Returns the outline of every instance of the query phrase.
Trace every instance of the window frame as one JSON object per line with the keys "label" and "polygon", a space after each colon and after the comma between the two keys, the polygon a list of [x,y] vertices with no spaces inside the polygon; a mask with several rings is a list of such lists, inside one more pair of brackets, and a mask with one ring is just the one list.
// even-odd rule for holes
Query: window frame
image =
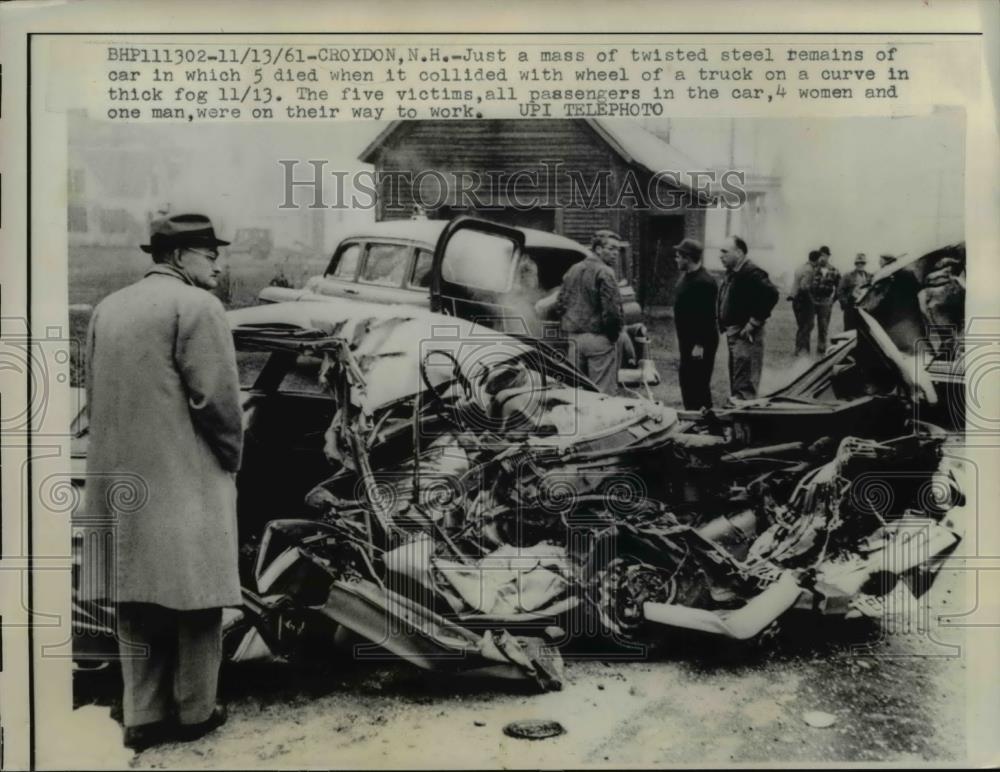
{"label": "window frame", "polygon": [[[413,260],[416,245],[412,242],[392,239],[378,240],[371,239],[365,242],[362,258],[359,262],[359,268],[356,273],[355,282],[364,286],[379,287],[390,289],[401,289],[408,288],[407,277],[412,274],[413,266]],[[405,267],[399,282],[392,284],[363,279],[363,275],[368,266],[372,247],[395,247],[405,250]]]}

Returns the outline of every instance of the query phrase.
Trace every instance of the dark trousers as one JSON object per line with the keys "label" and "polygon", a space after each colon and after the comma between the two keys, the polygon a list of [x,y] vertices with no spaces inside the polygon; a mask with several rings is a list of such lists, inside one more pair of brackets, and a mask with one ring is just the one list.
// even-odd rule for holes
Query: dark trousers
{"label": "dark trousers", "polygon": [[764,348],[764,328],[759,328],[751,341],[734,331],[726,336],[727,340],[731,397],[747,401],[756,398],[759,387],[762,372]]}
{"label": "dark trousers", "polygon": [[859,321],[859,314],[854,306],[842,306],[844,326],[845,331],[858,329]]}
{"label": "dark trousers", "polygon": [[795,355],[809,354],[811,349],[811,336],[816,315],[816,308],[810,299],[801,297],[793,299],[793,312],[796,320],[797,328],[795,340]]}
{"label": "dark trousers", "polygon": [[821,356],[825,354],[827,347],[829,326],[832,310],[832,303],[815,303],[815,309],[817,332],[817,353]]}
{"label": "dark trousers", "polygon": [[176,718],[183,724],[201,723],[209,718],[216,704],[218,680],[222,656],[222,608],[180,611],[145,603],[120,603],[117,608],[117,624],[123,681],[123,716],[125,726],[130,727]]}
{"label": "dark trousers", "polygon": [[679,380],[683,404],[686,410],[695,410],[712,407],[712,400],[710,386],[717,346],[717,342],[713,345],[704,347],[703,358],[697,359],[690,355],[693,346],[687,345],[681,347],[679,366]]}

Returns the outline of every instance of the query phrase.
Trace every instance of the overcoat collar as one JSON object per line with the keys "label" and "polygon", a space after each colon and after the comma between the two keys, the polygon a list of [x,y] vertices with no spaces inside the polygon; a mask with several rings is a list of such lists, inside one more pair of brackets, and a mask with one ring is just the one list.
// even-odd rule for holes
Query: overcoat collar
{"label": "overcoat collar", "polygon": [[180,280],[187,284],[194,286],[194,284],[185,272],[170,265],[164,263],[156,264],[147,271],[145,275],[147,277],[155,275],[163,275],[172,277]]}

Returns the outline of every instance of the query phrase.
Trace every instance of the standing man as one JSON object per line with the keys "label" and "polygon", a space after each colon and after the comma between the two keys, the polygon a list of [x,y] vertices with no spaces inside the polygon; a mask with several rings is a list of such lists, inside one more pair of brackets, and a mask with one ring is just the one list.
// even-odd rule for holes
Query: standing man
{"label": "standing man", "polygon": [[793,312],[796,320],[797,327],[795,343],[795,356],[808,355],[811,349],[811,338],[815,317],[815,310],[810,293],[816,263],[819,257],[819,252],[814,250],[809,253],[807,262],[796,269],[793,281],[792,293],[789,299],[792,303]]}
{"label": "standing man", "polygon": [[844,275],[840,282],[837,292],[837,298],[843,314],[845,331],[856,329],[859,317],[856,308],[857,301],[871,283],[872,275],[866,271],[867,259],[865,253],[858,253],[854,263],[854,270]]}
{"label": "standing man", "polygon": [[759,386],[763,362],[764,344],[764,325],[779,297],[779,292],[770,280],[768,274],[749,260],[747,245],[739,236],[732,236],[721,250],[720,256],[726,271],[718,296],[717,313],[719,330],[725,334],[728,348],[731,398],[744,400],[755,399]]}
{"label": "standing man", "polygon": [[615,269],[619,249],[625,244],[614,231],[600,230],[594,234],[590,255],[575,264],[565,273],[554,311],[561,320],[561,328],[568,336],[575,355],[578,369],[592,380],[604,394],[617,394],[618,340],[623,327],[623,311]]}
{"label": "standing man", "polygon": [[677,284],[674,317],[680,353],[679,366],[679,380],[684,407],[689,410],[712,407],[710,384],[718,342],[715,314],[718,288],[715,280],[702,266],[703,249],[700,243],[692,239],[684,239],[675,249],[675,258],[682,277]]}
{"label": "standing man", "polygon": [[[84,600],[107,598],[116,604],[117,633],[122,656],[124,745],[139,750],[167,740],[197,738],[225,722],[225,710],[215,704],[221,656],[222,608],[242,602],[238,575],[235,473],[240,465],[243,437],[241,408],[234,345],[221,302],[211,294],[219,279],[218,247],[229,243],[217,238],[209,218],[192,213],[153,221],[150,244],[141,247],[155,262],[143,279],[106,297],[94,311],[88,333],[87,382],[90,435],[86,508],[88,517],[104,517],[115,524],[107,574],[84,583]],[[116,509],[115,480],[139,481],[138,505],[125,512]]]}
{"label": "standing man", "polygon": [[830,264],[830,251],[828,247],[824,246],[818,250],[819,255],[813,273],[810,294],[815,310],[817,333],[817,352],[819,356],[824,356],[827,347],[829,323],[832,312],[832,307],[840,279],[839,271]]}

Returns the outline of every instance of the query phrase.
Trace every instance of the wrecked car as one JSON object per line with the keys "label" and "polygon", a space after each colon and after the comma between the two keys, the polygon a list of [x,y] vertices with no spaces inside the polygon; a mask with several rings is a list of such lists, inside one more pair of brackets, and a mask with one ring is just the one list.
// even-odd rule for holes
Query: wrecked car
{"label": "wrecked car", "polygon": [[293,655],[303,635],[328,630],[331,642],[354,643],[354,656],[398,656],[427,669],[514,679],[552,690],[561,684],[560,650],[581,638],[600,639],[609,654],[641,656],[680,629],[744,640],[757,638],[791,612],[875,617],[889,593],[925,594],[962,533],[962,474],[946,451],[949,434],[922,419],[919,410],[937,401],[934,383],[905,366],[876,306],[862,314],[862,329],[834,346],[814,367],[771,395],[730,409],[688,415],[646,399],[605,396],[548,346],[456,318],[410,307],[293,301],[232,311],[229,316],[245,382],[246,460],[239,476],[244,606],[230,613],[226,648],[230,656]]}

